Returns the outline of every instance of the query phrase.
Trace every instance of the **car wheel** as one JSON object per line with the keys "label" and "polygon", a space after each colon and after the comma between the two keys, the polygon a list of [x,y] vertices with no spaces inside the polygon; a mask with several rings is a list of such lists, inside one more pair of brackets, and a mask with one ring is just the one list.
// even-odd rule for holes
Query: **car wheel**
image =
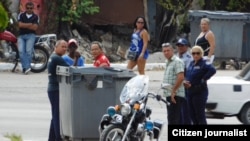
{"label": "car wheel", "polygon": [[245,105],[244,106],[241,111],[240,114],[240,119],[238,118],[243,124],[250,125],[250,103],[249,103]]}

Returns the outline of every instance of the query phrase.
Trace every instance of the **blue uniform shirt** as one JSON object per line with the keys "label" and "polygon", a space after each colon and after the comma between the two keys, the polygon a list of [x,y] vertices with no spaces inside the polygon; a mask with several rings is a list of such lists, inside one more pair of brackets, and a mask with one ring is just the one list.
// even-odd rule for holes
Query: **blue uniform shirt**
{"label": "blue uniform shirt", "polygon": [[206,85],[206,81],[212,77],[216,72],[216,70],[211,64],[207,64],[206,62],[207,61],[202,58],[203,59],[201,59],[196,63],[198,64],[193,64],[196,62],[192,61],[190,64],[186,72],[186,80],[190,82],[192,87],[197,85],[204,84]]}
{"label": "blue uniform shirt", "polygon": [[182,58],[183,63],[184,61],[185,69],[188,69],[190,63],[193,59],[192,56],[189,51],[187,51],[183,54],[181,55],[180,56],[178,52],[177,55],[181,60]]}

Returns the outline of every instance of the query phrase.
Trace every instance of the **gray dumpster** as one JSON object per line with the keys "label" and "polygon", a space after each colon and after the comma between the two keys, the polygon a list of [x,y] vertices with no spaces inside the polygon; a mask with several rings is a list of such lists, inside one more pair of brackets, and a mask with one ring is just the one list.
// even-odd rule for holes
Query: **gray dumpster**
{"label": "gray dumpster", "polygon": [[98,126],[102,116],[106,111],[107,107],[113,105],[120,103],[119,97],[121,91],[123,87],[129,79],[136,75],[134,72],[125,69],[107,68],[98,68],[92,67],[80,68],[57,66],[57,73],[58,77],[60,92],[60,120],[61,136],[65,139],[76,141],[98,141],[99,137]]}
{"label": "gray dumpster", "polygon": [[248,13],[231,12],[223,11],[216,11],[196,10],[190,10],[189,13],[190,28],[191,32],[190,42],[193,47],[195,40],[199,34],[200,32],[200,19],[204,17],[206,17],[210,19],[210,27],[213,32],[215,33],[216,42],[215,59],[223,59],[221,60],[228,59],[232,59],[232,58],[244,61],[248,61],[250,58],[250,14]]}

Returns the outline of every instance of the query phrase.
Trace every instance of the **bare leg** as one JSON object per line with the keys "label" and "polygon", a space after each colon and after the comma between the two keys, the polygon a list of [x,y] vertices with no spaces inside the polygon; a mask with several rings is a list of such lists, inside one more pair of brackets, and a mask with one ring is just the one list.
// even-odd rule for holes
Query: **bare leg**
{"label": "bare leg", "polygon": [[138,71],[140,75],[144,75],[145,73],[145,71],[146,59],[142,58],[139,58],[137,61]]}
{"label": "bare leg", "polygon": [[137,64],[137,62],[136,61],[128,60],[127,69],[133,69]]}

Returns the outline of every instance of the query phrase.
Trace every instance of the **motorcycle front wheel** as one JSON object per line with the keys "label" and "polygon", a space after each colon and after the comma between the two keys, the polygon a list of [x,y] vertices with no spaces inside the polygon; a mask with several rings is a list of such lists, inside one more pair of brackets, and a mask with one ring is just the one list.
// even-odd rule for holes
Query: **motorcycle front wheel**
{"label": "motorcycle front wheel", "polygon": [[[105,128],[104,129],[101,133],[100,136],[100,140],[98,141],[121,141],[123,137],[125,131],[124,130],[121,126],[117,125],[114,125],[112,124],[110,125]],[[130,141],[128,137],[126,137],[125,141]]]}
{"label": "motorcycle front wheel", "polygon": [[47,68],[47,66],[49,58],[49,54],[48,52],[44,47],[35,45],[34,48],[33,56],[32,57],[31,68],[31,72],[35,73],[39,73],[45,71]]}

